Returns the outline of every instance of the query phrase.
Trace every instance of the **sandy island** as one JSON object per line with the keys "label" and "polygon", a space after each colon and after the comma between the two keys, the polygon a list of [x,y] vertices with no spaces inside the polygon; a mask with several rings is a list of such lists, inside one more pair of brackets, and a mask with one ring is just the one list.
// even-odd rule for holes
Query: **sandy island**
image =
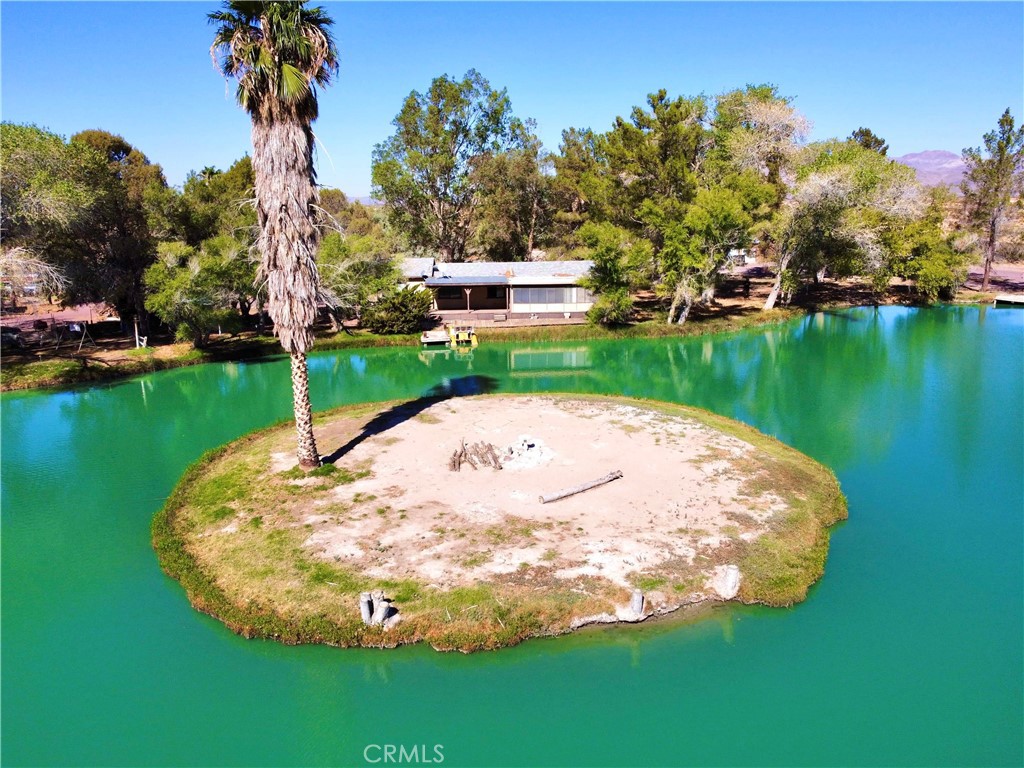
{"label": "sandy island", "polygon": [[[290,429],[277,427],[209,460],[196,479],[186,479],[164,512],[202,587],[188,589],[194,603],[245,634],[348,645],[390,645],[425,640],[440,648],[476,649],[510,644],[530,636],[565,632],[591,623],[634,622],[703,602],[729,599],[787,605],[802,598],[823,570],[830,524],[845,516],[845,503],[832,474],[803,455],[743,425],[696,409],[617,398],[494,395],[445,399],[394,406],[384,414],[350,407],[320,418],[317,433],[321,448],[340,446],[331,467],[306,477],[296,469]],[[394,603],[385,627],[366,626],[360,616],[359,594],[378,589]],[[501,467],[462,463],[459,471],[450,470],[450,459],[464,445],[492,445]],[[539,498],[616,471],[622,478],[546,505]],[[154,539],[160,552],[159,526],[154,523]],[[275,630],[261,629],[261,615]]]}

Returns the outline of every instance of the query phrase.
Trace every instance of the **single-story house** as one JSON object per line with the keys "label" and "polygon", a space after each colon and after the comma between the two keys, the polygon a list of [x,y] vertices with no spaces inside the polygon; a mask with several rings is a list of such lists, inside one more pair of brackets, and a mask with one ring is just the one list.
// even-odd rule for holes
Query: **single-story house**
{"label": "single-story house", "polygon": [[580,317],[590,309],[595,297],[578,283],[589,272],[594,262],[587,260],[564,261],[444,263],[430,258],[410,258],[403,261],[402,270],[407,285],[424,285],[434,293],[434,310],[446,315],[472,315],[481,313],[494,315],[491,319]]}

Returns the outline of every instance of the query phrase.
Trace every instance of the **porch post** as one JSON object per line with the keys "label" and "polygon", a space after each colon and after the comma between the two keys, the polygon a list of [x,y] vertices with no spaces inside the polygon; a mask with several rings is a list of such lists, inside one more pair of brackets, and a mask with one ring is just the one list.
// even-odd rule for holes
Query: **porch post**
{"label": "porch post", "polygon": [[472,290],[471,286],[463,289],[466,293],[467,305],[466,304],[467,311],[471,311],[470,300],[470,295]]}

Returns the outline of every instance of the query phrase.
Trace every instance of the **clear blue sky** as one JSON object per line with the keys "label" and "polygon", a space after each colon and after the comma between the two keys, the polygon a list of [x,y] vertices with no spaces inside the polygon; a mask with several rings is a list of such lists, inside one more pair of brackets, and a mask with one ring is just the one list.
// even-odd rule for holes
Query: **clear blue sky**
{"label": "clear blue sky", "polygon": [[[862,124],[888,140],[892,156],[927,149],[959,150],[976,145],[1008,106],[1019,122],[1024,115],[1024,3],[717,3],[323,3],[334,20],[342,66],[336,84],[320,94],[321,117],[313,127],[319,139],[319,181],[358,197],[369,193],[370,152],[392,132],[391,122],[410,90],[425,90],[434,77],[477,68],[495,87],[506,88],[517,116],[537,119],[540,138],[550,150],[557,150],[562,129],[574,126],[602,131],[660,87],[675,95],[714,94],[750,83],[773,82],[815,123],[812,139],[843,137]],[[164,167],[169,183],[180,186],[188,171],[210,165],[224,169],[249,150],[249,120],[212,66],[207,50],[213,33],[204,16],[217,2],[57,3],[1,2],[2,120],[34,123],[66,136],[91,127],[120,134]]]}

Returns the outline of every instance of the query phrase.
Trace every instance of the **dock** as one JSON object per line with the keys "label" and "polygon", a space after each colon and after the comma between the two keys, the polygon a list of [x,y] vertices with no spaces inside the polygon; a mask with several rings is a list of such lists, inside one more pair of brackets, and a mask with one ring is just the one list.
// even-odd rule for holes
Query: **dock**
{"label": "dock", "polygon": [[440,345],[447,346],[450,344],[451,338],[446,330],[432,330],[423,332],[421,336],[421,343],[425,346],[431,346]]}
{"label": "dock", "polygon": [[473,326],[467,325],[446,325],[443,330],[431,330],[423,332],[421,336],[421,344],[425,347],[434,347],[445,346],[453,348],[464,347],[474,348],[478,346],[478,339]]}
{"label": "dock", "polygon": [[1019,307],[1024,308],[1024,294],[997,294],[994,300],[994,306],[999,307]]}

